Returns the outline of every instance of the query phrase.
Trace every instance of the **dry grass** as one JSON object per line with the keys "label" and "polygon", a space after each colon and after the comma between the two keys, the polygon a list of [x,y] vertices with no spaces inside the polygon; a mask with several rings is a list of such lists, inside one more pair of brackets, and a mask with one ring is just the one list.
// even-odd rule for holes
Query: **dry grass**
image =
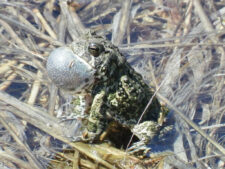
{"label": "dry grass", "polygon": [[[175,166],[179,168],[223,168],[225,165],[223,156],[225,155],[224,144],[224,136],[225,88],[224,84],[225,70],[225,0],[199,1],[186,0],[179,2],[172,0],[165,1],[117,0],[103,0],[69,1],[67,4],[65,0],[9,0],[0,2],[0,121],[0,167],[5,168],[45,168],[49,165],[55,165],[52,159],[64,162],[71,168],[108,168],[155,167]],[[124,152],[104,144],[100,145],[91,145],[80,143],[72,143],[68,137],[70,126],[63,126],[56,117],[57,111],[66,100],[48,78],[45,67],[47,55],[55,48],[71,42],[83,34],[88,29],[94,29],[99,35],[104,35],[120,48],[129,61],[135,68],[156,91],[158,98],[171,109],[171,118],[175,118],[176,134],[173,144],[173,151],[174,155],[168,154],[150,158],[144,159],[128,155]],[[69,145],[75,149],[65,150],[65,145]],[[64,154],[60,153],[62,149]]]}

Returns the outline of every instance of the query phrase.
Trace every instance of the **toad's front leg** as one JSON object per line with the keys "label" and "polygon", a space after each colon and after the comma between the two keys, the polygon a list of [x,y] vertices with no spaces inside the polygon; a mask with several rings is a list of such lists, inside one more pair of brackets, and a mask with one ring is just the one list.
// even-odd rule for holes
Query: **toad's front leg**
{"label": "toad's front leg", "polygon": [[106,111],[106,106],[104,102],[105,95],[105,91],[102,91],[96,95],[95,96],[92,103],[90,111],[90,114],[88,119],[88,123],[83,135],[83,140],[86,141],[91,141],[98,140],[100,135],[105,129],[107,124],[107,120],[105,115]]}

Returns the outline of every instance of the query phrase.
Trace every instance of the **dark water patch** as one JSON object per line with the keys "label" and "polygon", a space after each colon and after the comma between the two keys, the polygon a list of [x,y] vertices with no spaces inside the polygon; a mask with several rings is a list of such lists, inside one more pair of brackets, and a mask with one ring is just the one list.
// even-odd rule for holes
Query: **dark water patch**
{"label": "dark water patch", "polygon": [[37,69],[34,67],[30,65],[24,65],[24,69],[25,69],[34,73],[37,73]]}
{"label": "dark water patch", "polygon": [[25,83],[17,82],[13,82],[6,90],[7,93],[17,98],[20,98],[22,96],[23,92],[24,92],[28,89],[28,85]]}
{"label": "dark water patch", "polygon": [[198,99],[196,99],[202,103],[207,104],[208,104],[212,103],[213,99],[211,95],[209,94],[204,93],[199,95],[198,94]]}

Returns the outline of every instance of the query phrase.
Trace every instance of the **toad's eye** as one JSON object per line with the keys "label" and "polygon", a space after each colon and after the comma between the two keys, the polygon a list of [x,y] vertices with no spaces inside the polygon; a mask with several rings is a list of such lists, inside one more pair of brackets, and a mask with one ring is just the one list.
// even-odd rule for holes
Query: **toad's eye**
{"label": "toad's eye", "polygon": [[104,50],[103,44],[102,46],[101,44],[92,42],[92,43],[89,44],[88,49],[89,53],[95,57],[98,57]]}

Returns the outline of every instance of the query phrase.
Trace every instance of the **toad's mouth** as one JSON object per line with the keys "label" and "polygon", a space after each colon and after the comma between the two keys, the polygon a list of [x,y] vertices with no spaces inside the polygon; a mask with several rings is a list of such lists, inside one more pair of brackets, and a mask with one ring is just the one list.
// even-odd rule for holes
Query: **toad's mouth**
{"label": "toad's mouth", "polygon": [[76,92],[74,93],[80,92],[83,90],[87,90],[94,83],[94,79],[95,69],[88,64],[77,55],[68,47],[61,47],[52,51],[48,58],[47,63],[46,65],[49,78],[51,79],[56,86],[62,89],[71,91]]}

